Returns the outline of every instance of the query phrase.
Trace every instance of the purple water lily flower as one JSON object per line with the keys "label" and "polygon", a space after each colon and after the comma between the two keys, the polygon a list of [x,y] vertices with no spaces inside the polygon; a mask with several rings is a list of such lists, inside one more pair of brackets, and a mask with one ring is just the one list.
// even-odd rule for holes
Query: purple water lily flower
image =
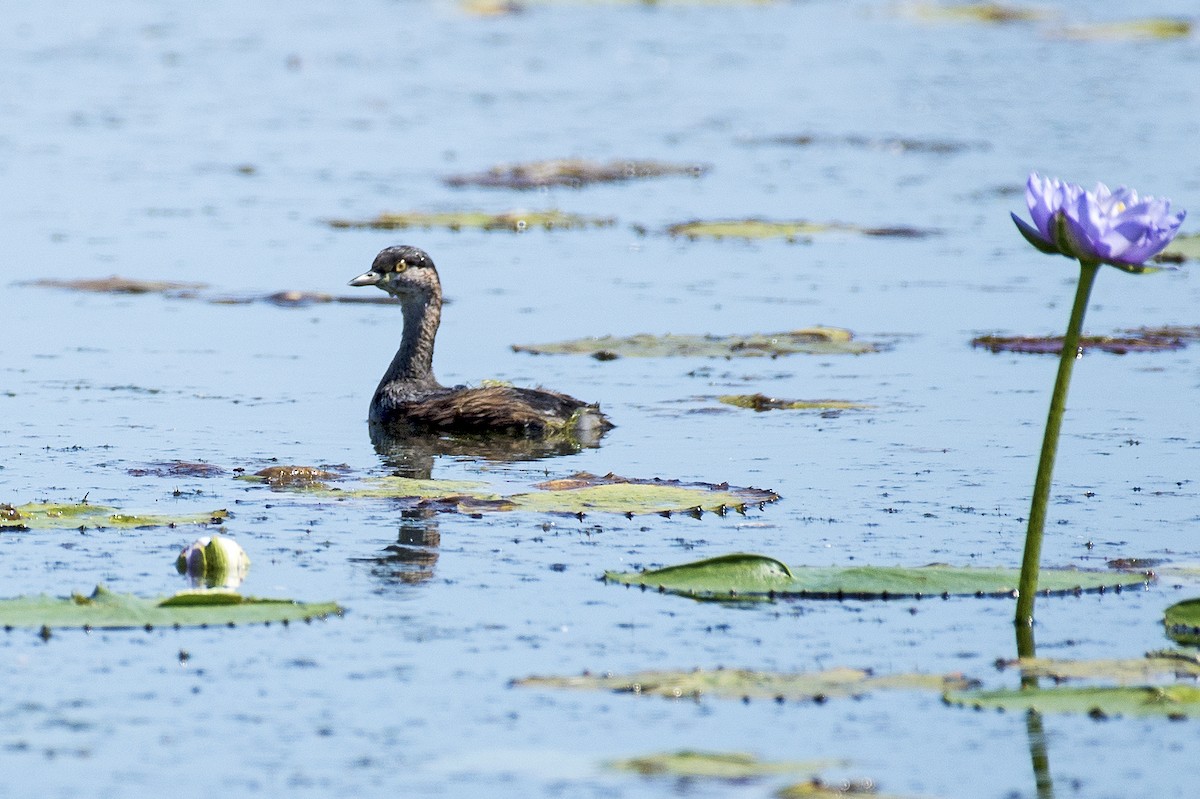
{"label": "purple water lily flower", "polygon": [[1027,184],[1026,197],[1033,225],[1013,214],[1018,229],[1030,244],[1045,253],[1056,253],[1091,263],[1106,263],[1132,272],[1164,249],[1176,235],[1186,215],[1185,210],[1171,215],[1169,201],[1148,196],[1140,198],[1136,191],[1122,187],[1112,192],[1102,183],[1092,192],[1085,191],[1079,186],[1031,173]]}

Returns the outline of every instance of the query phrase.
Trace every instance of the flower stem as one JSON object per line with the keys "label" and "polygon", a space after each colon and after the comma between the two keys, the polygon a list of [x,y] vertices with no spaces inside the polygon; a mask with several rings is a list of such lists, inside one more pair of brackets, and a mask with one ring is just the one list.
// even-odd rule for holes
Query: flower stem
{"label": "flower stem", "polygon": [[1046,425],[1030,511],[1020,578],[1015,623],[1029,627],[1033,622],[1034,602],[1037,588],[1041,549],[1058,441],[1074,364],[1078,357],[1080,336],[1089,297],[1100,264],[1081,261],[1081,271],[1070,319],[1064,341]]}

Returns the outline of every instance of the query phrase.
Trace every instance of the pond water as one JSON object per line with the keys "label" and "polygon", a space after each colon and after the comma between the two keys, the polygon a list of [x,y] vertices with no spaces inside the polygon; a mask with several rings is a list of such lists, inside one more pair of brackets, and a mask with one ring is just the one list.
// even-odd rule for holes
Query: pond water
{"label": "pond water", "polygon": [[[750,608],[698,603],[602,584],[599,574],[747,550],[806,565],[1018,564],[1054,359],[972,350],[978,333],[1060,334],[1078,270],[1027,247],[1008,221],[1029,169],[1083,182],[1127,183],[1200,213],[1198,39],[1084,41],[1054,35],[1064,25],[1124,20],[1128,3],[1044,4],[1045,22],[1003,25],[934,22],[887,2],[647,5],[551,3],[493,16],[448,2],[365,2],[171,5],[130,2],[8,5],[0,35],[0,210],[5,219],[4,334],[0,339],[0,502],[87,501],[152,512],[233,511],[227,527],[254,559],[245,593],[341,602],[347,614],[308,626],[0,635],[0,794],[56,796],[158,794],[562,796],[769,795],[786,779],[731,784],[633,776],[605,768],[605,761],[676,749],[747,752],[772,760],[836,759],[893,795],[987,797],[1036,796],[1024,716],[950,709],[933,693],[882,693],[821,704],[684,700],[511,688],[509,680],[530,675],[730,666],[785,671],[854,666],[889,672],[964,673],[994,687],[1016,685],[992,663],[1015,654],[1009,601],[772,604]],[[423,246],[438,264],[448,297],[435,367],[444,383],[497,379],[556,388],[600,403],[618,425],[596,449],[531,462],[439,455],[432,476],[483,480],[505,494],[578,471],[763,486],[784,499],[743,516],[555,516],[525,513],[409,518],[388,501],[322,502],[235,480],[233,469],[283,464],[341,465],[357,477],[392,473],[368,440],[366,405],[400,334],[398,309],[379,305],[214,304],[203,299],[83,293],[32,285],[34,280],[120,277],[204,282],[207,296],[256,296],[290,288],[341,294],[381,247],[400,242]],[[1200,373],[1196,350],[1084,358],[1075,370],[1043,563],[1098,567],[1113,557],[1200,558],[1195,399]],[[1046,716],[1050,772],[1058,796],[1192,795],[1200,728],[1193,722]],[[3,596],[110,589],[153,596],[182,589],[173,556],[201,530],[2,532]],[[529,356],[508,346],[603,334],[776,332],[822,323],[893,344],[878,355],[721,360]],[[1134,657],[1163,646],[1162,609],[1197,590],[1172,578],[1135,594],[1040,601],[1038,651],[1058,657]],[[711,164],[707,175],[529,192],[445,186],[444,177],[504,163],[570,156]],[[1092,332],[1196,322],[1200,285],[1188,267],[1143,278],[1102,271],[1086,326]],[[552,209],[617,218],[613,227],[553,232],[332,230],[323,220],[393,211]],[[936,228],[941,234],[917,239],[824,234],[807,243],[678,240],[662,232],[670,223],[737,216]],[[720,393],[867,402],[868,412],[757,412],[718,405]],[[130,474],[172,460],[208,462],[225,471],[211,478]],[[867,145],[854,139],[961,143],[949,152]],[[1191,3],[1157,0],[1136,11],[1149,17],[1195,13]],[[386,547],[417,542],[423,555],[389,562]],[[768,141],[800,133],[817,138],[806,147]]]}

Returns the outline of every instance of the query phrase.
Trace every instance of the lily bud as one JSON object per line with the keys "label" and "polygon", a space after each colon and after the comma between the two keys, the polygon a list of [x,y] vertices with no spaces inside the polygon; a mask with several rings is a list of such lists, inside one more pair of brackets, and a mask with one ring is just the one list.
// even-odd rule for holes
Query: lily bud
{"label": "lily bud", "polygon": [[236,588],[244,579],[251,561],[240,545],[231,538],[215,535],[200,538],[182,550],[176,560],[176,567],[179,573],[188,575],[195,586]]}

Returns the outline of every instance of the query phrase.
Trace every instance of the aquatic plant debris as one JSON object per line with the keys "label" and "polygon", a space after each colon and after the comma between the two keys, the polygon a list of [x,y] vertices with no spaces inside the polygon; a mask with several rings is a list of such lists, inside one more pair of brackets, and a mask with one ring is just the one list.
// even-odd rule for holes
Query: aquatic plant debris
{"label": "aquatic plant debris", "polygon": [[[791,567],[769,556],[746,553],[734,553],[683,564],[638,572],[604,572],[604,581],[700,600],[735,602],[761,602],[777,600],[882,600],[901,598],[1015,597],[1019,570],[1000,568],[955,567],[939,564],[915,567]],[[1141,589],[1154,578],[1150,575],[1058,569],[1045,571],[1038,592],[1044,596]]]}
{"label": "aquatic plant debris", "polygon": [[1049,16],[1045,10],[1027,7],[988,2],[952,4],[913,3],[903,7],[911,14],[922,19],[940,22],[973,22],[995,24],[1006,24],[1039,21]]}
{"label": "aquatic plant debris", "polygon": [[41,287],[58,288],[84,292],[118,294],[160,294],[172,296],[189,295],[209,287],[202,283],[150,280],[123,278],[115,275],[107,278],[66,279],[44,278],[30,281],[26,284]]}
{"label": "aquatic plant debris", "polygon": [[1141,658],[1078,660],[1039,658],[1024,658],[998,661],[996,665],[1002,670],[1013,669],[1019,670],[1022,676],[1051,679],[1057,683],[1074,680],[1098,680],[1124,685],[1144,683],[1158,679],[1172,679],[1193,681],[1200,678],[1200,662],[1194,652],[1176,651],[1151,652]]}
{"label": "aquatic plant debris", "polygon": [[1059,30],[1055,33],[1062,38],[1089,41],[1105,40],[1110,41],[1137,41],[1168,40],[1185,38],[1191,35],[1193,27],[1189,20],[1180,18],[1152,18],[1154,17],[1106,23],[1086,24],[1073,24]]}
{"label": "aquatic plant debris", "polygon": [[1001,690],[954,690],[946,692],[943,698],[947,704],[980,710],[1033,711],[1044,714],[1085,714],[1097,720],[1126,716],[1158,716],[1176,720],[1200,717],[1200,688],[1193,685],[1167,685],[1163,686],[1140,686],[1056,687]]}
{"label": "aquatic plant debris", "polygon": [[883,343],[857,340],[850,330],[830,327],[811,327],[786,332],[742,335],[650,334],[591,337],[552,343],[511,345],[514,351],[535,354],[560,354],[589,355],[598,360],[605,361],[623,357],[776,357],[793,354],[826,355],[856,355],[881,351],[885,348]]}
{"label": "aquatic plant debris", "polygon": [[784,134],[746,140],[750,144],[772,144],[803,147],[814,146],[841,146],[899,154],[912,153],[916,154],[949,155],[970,151],[990,150],[990,144],[985,141],[968,141],[891,136],[879,137],[856,135],[836,135],[816,133],[799,133],[795,134]]}
{"label": "aquatic plant debris", "polygon": [[551,159],[540,161],[497,165],[483,172],[448,176],[443,182],[452,187],[469,186],[526,190],[554,187],[579,188],[589,184],[622,182],[641,179],[669,176],[701,177],[711,168],[707,165],[694,163],[669,163],[647,160],[614,160],[604,163],[575,159]]}
{"label": "aquatic plant debris", "polygon": [[203,290],[209,288],[208,284],[132,279],[115,276],[96,280],[92,278],[67,280],[55,279],[43,279],[28,281],[24,285],[64,289],[83,292],[132,295],[157,294],[173,299],[198,300],[220,305],[242,305],[262,303],[283,307],[305,307],[316,304],[396,304],[392,298],[385,297],[341,296],[318,292],[295,290],[283,290],[267,294],[231,295],[206,295]]}
{"label": "aquatic plant debris", "polygon": [[174,527],[186,525],[221,525],[229,516],[228,511],[223,509],[203,513],[183,514],[161,514],[127,513],[112,507],[87,503],[64,503],[36,502],[17,506],[6,504],[0,505],[0,530],[104,529],[109,528],[128,529],[154,527]]}
{"label": "aquatic plant debris", "polygon": [[1172,264],[1179,264],[1191,260],[1200,260],[1200,233],[1177,236],[1169,246],[1154,258],[1155,261]]}
{"label": "aquatic plant debris", "polygon": [[872,408],[870,405],[844,400],[797,400],[776,398],[757,393],[746,395],[721,395],[716,398],[721,403],[760,412],[774,410],[818,410],[830,412],[837,412],[847,410],[862,410]]}
{"label": "aquatic plant debris", "polygon": [[363,220],[333,219],[327,221],[332,228],[365,228],[387,230],[418,228],[424,229],[443,228],[455,231],[466,229],[520,232],[536,229],[561,230],[613,226],[617,221],[612,217],[586,216],[554,210],[538,211],[514,210],[496,213],[475,211],[383,213],[372,219]]}
{"label": "aquatic plant debris", "polygon": [[341,479],[342,475],[336,472],[312,466],[284,465],[277,465],[262,469],[252,475],[245,475],[240,479],[251,480],[258,480],[275,487],[299,487],[320,486],[328,481]]}
{"label": "aquatic plant debris", "polygon": [[721,699],[790,701],[822,703],[831,698],[860,697],[873,691],[888,690],[945,691],[951,689],[963,690],[978,684],[958,674],[941,675],[913,673],[877,675],[870,670],[846,667],[840,667],[816,672],[800,672],[786,673],[738,669],[648,670],[621,675],[585,673],[579,676],[531,676],[512,681],[512,685],[524,687],[587,690],[661,697],[671,699],[699,699],[707,697]]}
{"label": "aquatic plant debris", "polygon": [[610,769],[634,773],[646,776],[664,776],[721,780],[742,781],[785,774],[789,775],[804,774],[812,778],[824,770],[845,765],[845,761],[831,760],[791,761],[764,761],[749,753],[735,752],[715,752],[691,750],[670,751],[610,761],[605,764]]}
{"label": "aquatic plant debris", "polygon": [[[1168,328],[1156,329],[1147,328],[1140,330],[1130,330],[1121,335],[1107,336],[1080,336],[1078,346],[1080,352],[1100,351],[1121,355],[1133,353],[1172,351],[1182,349],[1187,346],[1187,339]],[[986,349],[994,353],[1007,352],[1026,354],[1062,354],[1064,336],[1008,336],[986,335],[973,338],[971,342],[973,347]]]}
{"label": "aquatic plant debris", "polygon": [[728,238],[754,240],[758,239],[781,238],[792,242],[805,240],[812,235],[830,232],[851,233],[879,237],[920,238],[935,235],[940,231],[910,227],[867,227],[837,222],[819,223],[804,220],[774,221],[757,218],[712,220],[696,220],[669,225],[665,230],[669,235],[694,240],[701,238],[723,239]]}
{"label": "aquatic plant debris", "polygon": [[6,628],[42,628],[49,630],[64,628],[109,629],[222,626],[278,622],[309,621],[343,613],[343,609],[333,602],[304,603],[286,599],[268,599],[243,596],[233,591],[219,590],[184,591],[167,597],[147,598],[110,592],[103,586],[97,586],[90,596],[75,594],[69,597],[25,596],[0,600],[0,624]]}

